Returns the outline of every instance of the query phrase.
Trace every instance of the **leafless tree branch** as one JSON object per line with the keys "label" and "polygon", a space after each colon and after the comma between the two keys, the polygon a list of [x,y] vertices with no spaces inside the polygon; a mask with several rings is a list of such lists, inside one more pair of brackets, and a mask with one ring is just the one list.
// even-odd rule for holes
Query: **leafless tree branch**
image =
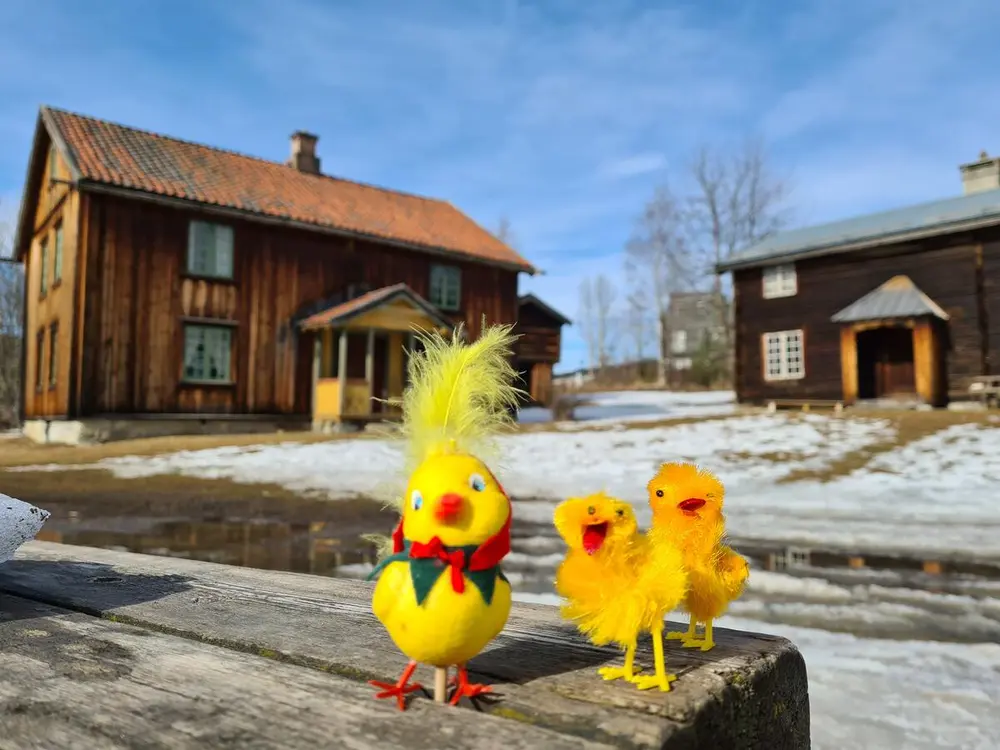
{"label": "leafless tree branch", "polygon": [[639,216],[634,231],[625,247],[625,270],[631,291],[645,299],[656,322],[658,345],[659,377],[661,384],[666,383],[670,355],[668,321],[669,296],[674,292],[691,288],[696,282],[699,270],[684,234],[686,229],[686,214],[682,205],[666,185],[658,188]]}

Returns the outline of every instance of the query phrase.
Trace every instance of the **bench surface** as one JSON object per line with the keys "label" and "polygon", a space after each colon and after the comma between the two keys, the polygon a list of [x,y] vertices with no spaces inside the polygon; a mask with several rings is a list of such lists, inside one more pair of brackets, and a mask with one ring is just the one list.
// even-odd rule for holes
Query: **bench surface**
{"label": "bench surface", "polygon": [[[395,681],[406,663],[370,610],[371,585],[362,582],[32,541],[0,568],[0,747],[96,750],[183,748],[240,749],[399,748],[436,750],[474,748],[686,748],[797,750],[810,747],[805,664],[793,644],[779,637],[717,629],[717,648],[707,653],[666,644],[668,670],[680,675],[670,692],[640,691],[628,684],[600,680],[597,667],[621,660],[618,651],[590,646],[559,618],[556,607],[516,604],[502,636],[469,665],[472,679],[493,684],[496,696],[477,711],[465,700],[459,708],[436,704],[419,694],[401,714],[393,701],[375,701],[367,679]],[[649,669],[651,652],[646,638],[637,661]],[[430,668],[421,667],[416,676],[427,687],[434,683]]]}

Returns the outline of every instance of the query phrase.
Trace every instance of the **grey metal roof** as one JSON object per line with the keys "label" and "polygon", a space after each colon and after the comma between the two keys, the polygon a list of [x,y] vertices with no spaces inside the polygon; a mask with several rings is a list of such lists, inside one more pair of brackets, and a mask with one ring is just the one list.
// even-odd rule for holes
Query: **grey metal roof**
{"label": "grey metal roof", "polygon": [[898,275],[893,277],[874,290],[868,293],[831,317],[831,322],[844,323],[917,317],[931,315],[947,321],[950,316],[936,303],[916,286],[908,276]]}
{"label": "grey metal roof", "polygon": [[793,260],[799,257],[840,252],[878,245],[911,240],[1000,223],[1000,188],[970,194],[783,232],[768,238],[716,266],[719,272],[765,265],[782,260]]}

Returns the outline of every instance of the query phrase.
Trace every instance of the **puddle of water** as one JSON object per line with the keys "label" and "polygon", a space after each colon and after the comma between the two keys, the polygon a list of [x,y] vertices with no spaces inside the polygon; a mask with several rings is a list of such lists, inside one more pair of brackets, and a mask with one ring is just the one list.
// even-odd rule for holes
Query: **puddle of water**
{"label": "puddle of water", "polygon": [[165,518],[145,516],[84,516],[77,510],[52,517],[35,538],[45,541],[175,557],[257,568],[335,576],[340,566],[374,562],[376,550],[360,534],[387,531],[378,527],[358,529],[356,524],[339,524],[334,521],[292,522],[274,518]]}

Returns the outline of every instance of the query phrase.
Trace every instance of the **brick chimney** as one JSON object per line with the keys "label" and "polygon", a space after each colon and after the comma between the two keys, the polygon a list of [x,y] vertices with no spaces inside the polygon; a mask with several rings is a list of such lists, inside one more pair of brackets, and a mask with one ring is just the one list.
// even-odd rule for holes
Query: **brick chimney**
{"label": "brick chimney", "polygon": [[1000,188],[1000,157],[990,157],[986,151],[981,151],[978,161],[960,165],[960,169],[963,185],[963,192],[967,195],[973,193]]}
{"label": "brick chimney", "polygon": [[319,137],[304,131],[297,131],[292,134],[290,139],[291,147],[291,154],[287,164],[300,171],[315,174],[320,174],[320,161],[316,154],[316,145]]}

